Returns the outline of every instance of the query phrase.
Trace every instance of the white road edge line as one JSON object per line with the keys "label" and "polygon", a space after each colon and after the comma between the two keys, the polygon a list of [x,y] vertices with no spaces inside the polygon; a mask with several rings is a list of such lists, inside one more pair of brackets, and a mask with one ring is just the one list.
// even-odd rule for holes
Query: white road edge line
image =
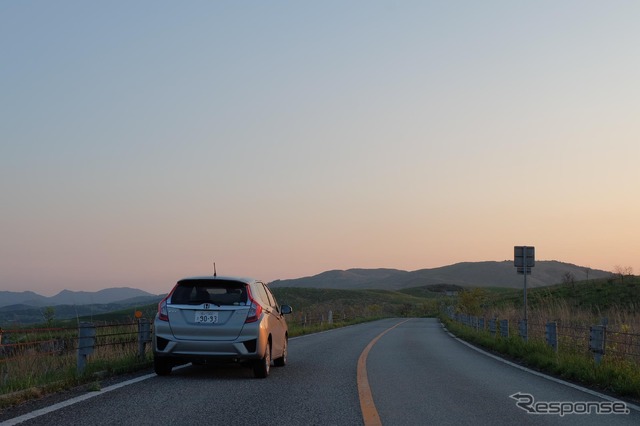
{"label": "white road edge line", "polygon": [[[156,376],[157,374],[153,373],[110,386],[98,391],[85,394],[42,409],[37,410],[2,422],[0,426],[8,426],[15,425],[58,410],[63,408],[109,392]],[[563,380],[530,369],[514,363],[480,349],[450,333],[442,323],[443,330],[449,334],[452,338],[474,350],[484,355],[526,372],[569,387],[611,402],[616,402],[620,400]],[[640,412],[640,406],[627,402],[623,401],[629,409]],[[292,338],[290,340],[301,338],[336,330],[332,329],[317,333],[313,333]],[[175,369],[183,368],[186,366],[180,366]]]}
{"label": "white road edge line", "polygon": [[638,412],[640,412],[640,406],[615,398],[569,382],[557,378],[528,368],[518,364],[509,361],[496,355],[489,353],[459,338],[452,333],[441,323],[444,331],[457,341],[482,354],[489,357],[504,363],[510,366],[534,375],[548,380],[583,392],[610,402],[624,402],[628,408]]}
{"label": "white road edge line", "polygon": [[[83,401],[89,399],[102,395],[109,392],[156,376],[155,372],[150,374],[109,386],[99,391],[92,392],[40,409],[5,421],[0,423],[0,426],[12,426],[58,410]],[[312,333],[291,338],[288,340],[293,340],[324,333],[340,329],[338,328],[320,332]],[[174,370],[183,368],[189,365],[189,364],[182,366],[174,367]]]}
{"label": "white road edge line", "polygon": [[15,425],[52,412],[88,399],[99,396],[122,387],[142,381],[157,375],[153,373],[113,385],[105,388],[99,391],[92,392],[46,407],[6,421],[1,423],[0,425],[4,426]]}
{"label": "white road edge line", "polygon": [[348,328],[358,325],[362,324],[363,323],[359,323],[357,324],[353,324],[345,326],[338,327],[330,329],[312,333],[300,335],[298,336],[289,338],[290,341],[309,337],[328,333]]}
{"label": "white road edge line", "polygon": [[[112,385],[98,391],[90,392],[38,410],[10,419],[0,423],[0,426],[6,426],[15,425],[58,410],[92,398],[97,397],[117,389],[158,376],[154,373],[149,374],[132,379]],[[184,368],[190,364],[174,367],[174,370]]]}

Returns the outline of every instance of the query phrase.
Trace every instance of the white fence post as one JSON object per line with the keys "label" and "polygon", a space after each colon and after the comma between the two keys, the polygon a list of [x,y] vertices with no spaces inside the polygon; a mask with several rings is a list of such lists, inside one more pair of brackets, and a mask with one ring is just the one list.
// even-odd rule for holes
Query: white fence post
{"label": "white fence post", "polygon": [[94,323],[82,322],[79,325],[78,342],[77,373],[79,376],[83,374],[87,363],[87,356],[94,352],[96,331]]}
{"label": "white fence post", "polygon": [[505,338],[509,338],[509,320],[507,319],[505,319],[500,321],[500,332],[501,336]]}
{"label": "white fence post", "polygon": [[558,343],[557,326],[557,322],[548,322],[546,325],[545,336],[548,344],[558,353]]}
{"label": "white fence post", "polygon": [[138,354],[140,358],[144,358],[145,355],[146,343],[151,342],[151,330],[150,321],[145,318],[138,318]]}
{"label": "white fence post", "polygon": [[599,364],[602,358],[605,353],[606,331],[606,325],[596,325],[590,327],[590,333],[589,346],[590,350],[594,353],[594,357],[596,364]]}

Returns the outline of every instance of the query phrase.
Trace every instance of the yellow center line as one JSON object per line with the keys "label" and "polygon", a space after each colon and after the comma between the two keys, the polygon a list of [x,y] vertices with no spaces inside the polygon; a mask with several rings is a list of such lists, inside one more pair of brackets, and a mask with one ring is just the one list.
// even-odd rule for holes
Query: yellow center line
{"label": "yellow center line", "polygon": [[361,409],[365,426],[381,426],[382,424],[375,406],[368,380],[366,365],[367,358],[370,350],[383,335],[409,320],[408,319],[397,324],[382,332],[370,342],[360,355],[357,366],[357,383]]}

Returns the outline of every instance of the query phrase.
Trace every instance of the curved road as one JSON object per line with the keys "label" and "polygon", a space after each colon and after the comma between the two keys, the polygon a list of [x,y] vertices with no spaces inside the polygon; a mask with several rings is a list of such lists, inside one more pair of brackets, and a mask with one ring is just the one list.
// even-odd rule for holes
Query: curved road
{"label": "curved road", "polygon": [[[640,425],[640,413],[634,405],[626,406],[630,414],[534,414],[526,412],[536,409],[550,411],[556,408],[582,410],[591,402],[592,409],[611,410],[614,403],[578,389],[527,372],[479,352],[449,335],[435,319],[389,319],[291,339],[288,365],[283,368],[273,368],[267,380],[254,379],[250,370],[240,367],[208,368],[189,366],[176,370],[168,377],[147,376],[136,382],[120,387],[87,394],[90,398],[49,412],[41,411],[25,415],[17,408],[0,414],[0,424],[49,425],[54,424],[77,425],[246,425],[360,425],[376,420],[385,425],[510,425],[515,424]],[[366,387],[373,399],[369,408],[361,409],[362,373],[369,379]],[[366,369],[358,374],[358,360]],[[620,402],[614,409],[626,407]]]}

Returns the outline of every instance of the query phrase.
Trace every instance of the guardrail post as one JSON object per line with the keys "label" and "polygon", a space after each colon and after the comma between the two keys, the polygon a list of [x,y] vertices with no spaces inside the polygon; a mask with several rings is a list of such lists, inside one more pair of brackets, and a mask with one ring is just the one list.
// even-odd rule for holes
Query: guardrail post
{"label": "guardrail post", "polygon": [[93,323],[83,322],[79,324],[78,342],[77,373],[79,376],[83,374],[87,363],[87,356],[94,352],[96,330]]}
{"label": "guardrail post", "polygon": [[590,332],[589,347],[590,351],[594,353],[594,359],[597,365],[599,364],[602,358],[605,353],[606,331],[606,325],[596,325],[590,327]]}
{"label": "guardrail post", "polygon": [[547,322],[545,330],[545,335],[548,346],[549,345],[558,353],[558,343],[557,326],[557,322]]}
{"label": "guardrail post", "polygon": [[489,329],[490,333],[494,336],[496,335],[497,327],[497,319],[494,318],[489,320]]}
{"label": "guardrail post", "polygon": [[140,358],[144,358],[145,356],[146,343],[151,342],[151,330],[150,321],[145,318],[138,318],[138,354]]}
{"label": "guardrail post", "polygon": [[451,320],[455,319],[455,308],[452,306],[448,306],[444,309],[446,309],[446,313],[449,317]]}
{"label": "guardrail post", "polygon": [[333,323],[333,314],[332,310],[329,310],[328,313],[328,317],[327,321],[329,325],[332,325]]}
{"label": "guardrail post", "polygon": [[9,372],[7,366],[3,363],[0,367],[0,385],[4,386],[8,381],[9,379]]}
{"label": "guardrail post", "polygon": [[528,341],[528,320],[526,319],[521,319],[519,322],[519,334],[522,339],[526,342]]}
{"label": "guardrail post", "polygon": [[501,336],[505,338],[509,338],[509,320],[507,319],[505,319],[500,321],[500,330]]}

